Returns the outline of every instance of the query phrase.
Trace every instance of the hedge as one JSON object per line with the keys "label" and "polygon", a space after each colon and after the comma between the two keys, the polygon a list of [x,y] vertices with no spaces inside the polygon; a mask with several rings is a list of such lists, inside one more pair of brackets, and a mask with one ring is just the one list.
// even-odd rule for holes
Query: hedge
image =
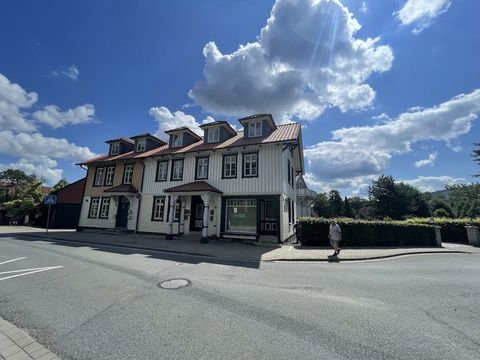
{"label": "hedge", "polygon": [[467,233],[465,227],[465,226],[470,225],[480,226],[480,218],[473,219],[467,218],[456,219],[446,218],[412,218],[405,221],[412,224],[427,224],[439,226],[441,227],[441,232],[442,242],[464,243],[468,243]]}
{"label": "hedge", "polygon": [[[338,219],[337,221],[342,230],[342,241],[341,246],[362,247],[374,247],[425,246],[436,246],[435,232],[433,226],[426,224],[409,223],[404,221],[373,221],[346,219]],[[297,232],[298,238],[301,244],[307,246],[330,246],[328,237],[329,227],[329,219],[321,218],[299,218]]]}

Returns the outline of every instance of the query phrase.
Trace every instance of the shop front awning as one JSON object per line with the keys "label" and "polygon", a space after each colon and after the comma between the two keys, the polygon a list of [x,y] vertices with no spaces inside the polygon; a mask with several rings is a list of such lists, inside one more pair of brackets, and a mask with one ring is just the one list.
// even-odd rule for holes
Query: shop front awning
{"label": "shop front awning", "polygon": [[182,195],[192,195],[203,194],[208,192],[212,193],[223,194],[220,190],[214,187],[205,181],[196,181],[189,183],[170,188],[163,190],[167,193]]}
{"label": "shop front awning", "polygon": [[135,187],[130,184],[123,184],[104,190],[104,192],[122,194],[136,194],[138,191]]}

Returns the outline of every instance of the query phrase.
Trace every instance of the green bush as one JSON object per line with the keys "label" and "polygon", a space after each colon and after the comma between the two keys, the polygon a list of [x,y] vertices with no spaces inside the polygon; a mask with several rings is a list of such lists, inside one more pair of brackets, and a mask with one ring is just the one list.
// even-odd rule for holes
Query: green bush
{"label": "green bush", "polygon": [[[435,232],[433,226],[427,224],[413,223],[402,221],[374,221],[356,220],[344,218],[337,221],[342,230],[342,241],[341,246],[362,247],[387,247],[410,246],[436,246]],[[298,223],[298,230],[299,240],[302,245],[311,246],[330,246],[328,237],[329,227],[329,219],[321,218],[299,218]]]}
{"label": "green bush", "polygon": [[458,219],[444,218],[412,218],[405,221],[412,224],[427,224],[439,226],[441,227],[441,232],[442,242],[464,243],[468,243],[467,233],[465,227],[465,226],[470,225],[480,226],[480,218],[473,219],[467,218]]}

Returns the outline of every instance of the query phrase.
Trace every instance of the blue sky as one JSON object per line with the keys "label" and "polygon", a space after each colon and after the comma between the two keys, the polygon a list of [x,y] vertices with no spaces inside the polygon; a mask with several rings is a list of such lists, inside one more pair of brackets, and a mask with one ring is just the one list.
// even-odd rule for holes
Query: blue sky
{"label": "blue sky", "polygon": [[479,172],[471,158],[472,143],[479,142],[480,82],[480,35],[476,22],[480,2],[468,0],[418,0],[316,1],[312,0],[242,1],[113,1],[29,1],[1,2],[0,13],[4,14],[0,27],[0,168],[16,167],[41,175],[51,184],[64,177],[73,182],[85,173],[73,163],[107,151],[105,139],[148,132],[160,134],[171,127],[187,125],[196,128],[204,121],[227,120],[238,127],[238,118],[255,113],[272,113],[277,122],[298,121],[302,122],[306,164],[306,182],[315,190],[339,189],[343,193],[364,195],[372,180],[384,172],[428,191],[442,189],[445,184],[475,181],[470,175]]}

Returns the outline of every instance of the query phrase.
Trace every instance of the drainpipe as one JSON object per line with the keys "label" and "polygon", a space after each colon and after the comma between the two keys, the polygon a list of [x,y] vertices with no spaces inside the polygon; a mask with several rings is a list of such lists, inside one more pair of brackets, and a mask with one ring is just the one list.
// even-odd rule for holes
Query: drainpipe
{"label": "drainpipe", "polygon": [[[81,216],[83,207],[85,190],[87,185],[88,175],[88,168],[84,167],[84,165],[82,164],[76,164],[82,169],[86,171],[84,187],[83,188],[82,193],[80,206],[79,221]],[[76,231],[79,231],[79,225],[77,222]]]}

